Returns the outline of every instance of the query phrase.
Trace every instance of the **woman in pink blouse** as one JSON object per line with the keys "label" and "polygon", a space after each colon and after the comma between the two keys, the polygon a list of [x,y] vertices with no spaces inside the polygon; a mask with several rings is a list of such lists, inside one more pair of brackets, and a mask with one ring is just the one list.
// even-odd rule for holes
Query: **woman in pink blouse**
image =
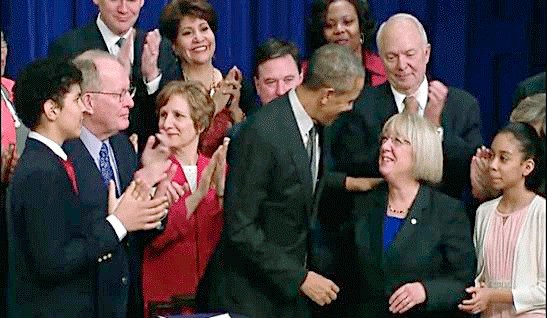
{"label": "woman in pink blouse", "polygon": [[540,138],[533,127],[524,123],[512,123],[499,131],[492,144],[489,162],[489,172],[493,187],[502,193],[501,197],[484,203],[477,210],[474,238],[478,262],[478,273],[474,286],[465,289],[471,296],[469,300],[465,300],[458,306],[461,310],[474,314],[481,313],[481,317],[545,317],[546,301],[545,297],[546,251],[546,241],[545,230],[546,222],[545,199],[535,193],[541,183],[544,171],[543,148]]}
{"label": "woman in pink blouse", "polygon": [[167,143],[172,153],[171,160],[177,168],[172,181],[181,185],[188,184],[189,190],[170,207],[164,231],[148,244],[145,249],[143,267],[143,293],[146,313],[150,302],[168,302],[175,296],[193,297],[208,262],[220,238],[223,225],[223,203],[227,142],[220,146],[210,159],[198,152],[198,143],[200,135],[210,124],[214,111],[214,102],[201,83],[193,81],[176,81],[168,83],[157,96],[157,107],[160,131],[167,136]]}

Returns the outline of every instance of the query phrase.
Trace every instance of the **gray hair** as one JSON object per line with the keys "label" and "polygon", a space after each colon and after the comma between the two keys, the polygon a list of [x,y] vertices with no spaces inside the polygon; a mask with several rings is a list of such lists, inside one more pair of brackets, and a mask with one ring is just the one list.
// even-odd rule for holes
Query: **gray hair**
{"label": "gray hair", "polygon": [[541,123],[541,132],[545,137],[546,129],[546,93],[540,93],[527,97],[520,102],[517,106],[512,112],[510,118],[510,122],[522,122],[533,125]]}
{"label": "gray hair", "polygon": [[354,86],[356,78],[365,78],[365,73],[363,65],[352,51],[348,48],[344,46],[336,44],[328,44],[321,47],[315,51],[310,60],[307,75],[303,85],[311,89],[318,89],[324,87],[332,88],[337,92],[346,92],[351,90]]}
{"label": "gray hair", "polygon": [[94,90],[98,90],[102,89],[101,78],[97,66],[96,61],[100,59],[105,59],[113,61],[119,62],[116,57],[104,51],[96,49],[92,49],[84,52],[77,56],[73,61],[75,65],[79,68],[82,73],[83,80],[80,85],[83,93],[87,91]]}
{"label": "gray hair", "polygon": [[416,180],[435,184],[442,180],[443,168],[443,160],[442,141],[435,128],[428,120],[417,114],[398,113],[387,120],[383,127],[382,134],[390,133],[408,140],[412,146],[413,156],[413,175]]}
{"label": "gray hair", "polygon": [[397,13],[381,24],[379,28],[377,33],[376,40],[377,47],[381,52],[382,44],[382,39],[384,28],[389,24],[396,22],[404,21],[408,21],[412,22],[415,26],[421,37],[424,45],[429,45],[427,35],[423,26],[421,22],[417,18],[410,14],[406,13]]}

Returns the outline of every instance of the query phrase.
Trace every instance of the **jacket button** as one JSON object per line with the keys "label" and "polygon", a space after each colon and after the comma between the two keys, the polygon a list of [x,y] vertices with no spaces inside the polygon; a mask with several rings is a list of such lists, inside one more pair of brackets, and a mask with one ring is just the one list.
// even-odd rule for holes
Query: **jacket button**
{"label": "jacket button", "polygon": [[102,263],[102,258],[100,256],[98,259],[99,264],[101,261]]}
{"label": "jacket button", "polygon": [[123,276],[125,277],[122,277],[121,281],[123,285],[127,285],[128,283],[128,281],[127,277]]}
{"label": "jacket button", "polygon": [[108,253],[107,256],[107,258],[112,258],[112,254],[110,253]]}

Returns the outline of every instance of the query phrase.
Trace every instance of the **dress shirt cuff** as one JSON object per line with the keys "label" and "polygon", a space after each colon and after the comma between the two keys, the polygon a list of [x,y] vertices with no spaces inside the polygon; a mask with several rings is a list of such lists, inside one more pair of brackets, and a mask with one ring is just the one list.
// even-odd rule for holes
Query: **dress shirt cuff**
{"label": "dress shirt cuff", "polygon": [[119,241],[123,240],[127,234],[127,230],[126,229],[119,219],[114,215],[109,215],[106,219],[111,225],[116,233],[118,237]]}
{"label": "dress shirt cuff", "polygon": [[148,95],[151,95],[155,93],[159,88],[160,83],[162,76],[161,72],[160,75],[156,77],[156,78],[149,82],[148,82],[143,78],[144,83],[145,83]]}

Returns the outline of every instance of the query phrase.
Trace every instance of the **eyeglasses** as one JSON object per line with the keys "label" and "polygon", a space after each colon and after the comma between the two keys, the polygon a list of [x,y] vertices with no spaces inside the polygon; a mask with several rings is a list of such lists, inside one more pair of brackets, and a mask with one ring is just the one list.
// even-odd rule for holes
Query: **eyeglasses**
{"label": "eyeglasses", "polygon": [[379,141],[380,145],[386,144],[385,143],[389,140],[391,140],[391,142],[394,146],[398,147],[404,145],[411,145],[411,142],[405,139],[398,137],[385,136],[381,136]]}
{"label": "eyeglasses", "polygon": [[86,91],[85,93],[97,94],[110,95],[114,96],[118,96],[118,98],[120,103],[123,101],[123,97],[127,95],[128,94],[132,99],[135,95],[136,91],[136,87],[132,86],[130,86],[129,89],[124,89],[119,93],[110,92],[96,91]]}

